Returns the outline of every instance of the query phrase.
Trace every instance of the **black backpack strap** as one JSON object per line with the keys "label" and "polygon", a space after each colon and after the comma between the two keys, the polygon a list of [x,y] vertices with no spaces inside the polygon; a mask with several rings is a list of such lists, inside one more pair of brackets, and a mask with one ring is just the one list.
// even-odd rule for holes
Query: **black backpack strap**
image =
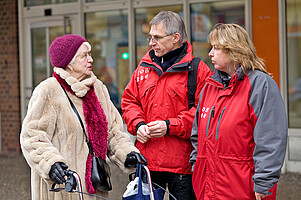
{"label": "black backpack strap", "polygon": [[192,69],[192,70],[188,72],[188,86],[187,84],[188,89],[189,105],[189,109],[190,109],[195,106],[195,95],[197,83],[197,76],[198,66],[201,59],[199,58],[193,58],[191,63]]}

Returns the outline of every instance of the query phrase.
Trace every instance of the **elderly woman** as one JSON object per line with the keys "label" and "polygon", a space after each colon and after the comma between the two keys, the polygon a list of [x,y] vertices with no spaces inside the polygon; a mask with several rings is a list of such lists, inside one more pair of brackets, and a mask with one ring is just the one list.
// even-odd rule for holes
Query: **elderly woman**
{"label": "elderly woman", "polygon": [[209,41],[213,48],[209,53],[215,68],[214,73],[208,78],[201,94],[191,134],[191,139],[194,149],[191,154],[190,162],[193,166],[193,175],[192,180],[197,199],[214,199],[259,200],[264,199],[271,200],[276,198],[276,183],[278,182],[285,155],[288,127],[285,107],[276,83],[268,73],[262,60],[256,54],[255,48],[246,32],[241,26],[234,24],[216,24],[209,35]]}
{"label": "elderly woman", "polygon": [[[84,125],[84,129],[96,155],[101,158],[106,159],[106,156],[123,170],[128,171],[134,166],[138,158],[144,158],[134,146],[127,133],[123,132],[123,123],[120,115],[112,103],[110,99],[108,91],[104,84],[93,75],[92,68],[91,46],[83,37],[76,35],[65,35],[55,39],[49,49],[50,59],[54,69],[53,77],[47,79],[40,83],[35,89],[30,100],[27,114],[23,122],[20,139],[22,151],[31,169],[31,188],[33,200],[69,200],[78,198],[77,194],[72,194],[65,192],[50,192],[49,189],[53,183],[61,184],[65,181],[64,176],[64,171],[68,168],[78,173],[82,180],[83,192],[87,192],[105,197],[108,197],[108,192],[99,192],[93,186],[91,180],[92,156],[89,152],[88,146],[86,142],[86,137],[78,117],[75,113],[68,99],[68,96],[74,105]],[[85,199],[91,200],[96,198],[95,197],[85,196]]]}

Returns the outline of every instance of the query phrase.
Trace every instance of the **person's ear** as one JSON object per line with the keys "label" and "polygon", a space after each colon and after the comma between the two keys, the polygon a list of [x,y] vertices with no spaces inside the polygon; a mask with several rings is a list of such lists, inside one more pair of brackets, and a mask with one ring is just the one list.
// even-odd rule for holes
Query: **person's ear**
{"label": "person's ear", "polygon": [[71,72],[73,72],[73,66],[70,64],[67,65],[65,70]]}
{"label": "person's ear", "polygon": [[180,40],[180,36],[182,36],[178,33],[175,33],[173,36],[174,41],[173,39],[174,43],[178,43]]}

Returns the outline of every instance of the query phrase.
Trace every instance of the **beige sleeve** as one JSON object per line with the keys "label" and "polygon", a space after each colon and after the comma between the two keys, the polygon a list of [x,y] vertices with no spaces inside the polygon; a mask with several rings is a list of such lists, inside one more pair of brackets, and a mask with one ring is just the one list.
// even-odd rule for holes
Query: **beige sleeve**
{"label": "beige sleeve", "polygon": [[57,148],[52,145],[51,141],[52,135],[54,132],[56,120],[57,117],[54,109],[49,99],[47,85],[42,83],[35,89],[29,103],[28,110],[25,118],[23,122],[20,137],[21,148],[24,156],[29,166],[43,178],[47,181],[51,181],[48,174],[50,170],[52,164],[56,162],[65,162],[64,158],[60,154]]}

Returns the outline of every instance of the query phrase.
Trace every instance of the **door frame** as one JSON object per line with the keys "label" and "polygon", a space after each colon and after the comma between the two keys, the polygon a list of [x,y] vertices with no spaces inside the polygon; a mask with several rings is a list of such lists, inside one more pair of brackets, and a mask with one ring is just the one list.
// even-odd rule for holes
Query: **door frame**
{"label": "door frame", "polygon": [[[60,26],[64,27],[66,24],[64,23],[66,16],[70,17],[70,23],[72,28],[71,32],[74,34],[80,34],[80,26],[76,23],[78,20],[78,15],[60,15],[62,16],[51,16],[35,18],[27,18],[23,19],[23,24],[24,28],[23,30],[23,34],[19,36],[20,42],[22,46],[20,44],[20,57],[22,60],[20,58],[20,83],[21,105],[21,117],[23,121],[25,115],[27,106],[33,89],[32,64],[32,51],[31,30],[34,28],[46,28],[46,30],[51,27]],[[49,55],[47,51],[46,54],[47,66],[49,62]],[[48,35],[46,32],[46,42],[49,46]],[[46,68],[49,69],[50,66]]]}

